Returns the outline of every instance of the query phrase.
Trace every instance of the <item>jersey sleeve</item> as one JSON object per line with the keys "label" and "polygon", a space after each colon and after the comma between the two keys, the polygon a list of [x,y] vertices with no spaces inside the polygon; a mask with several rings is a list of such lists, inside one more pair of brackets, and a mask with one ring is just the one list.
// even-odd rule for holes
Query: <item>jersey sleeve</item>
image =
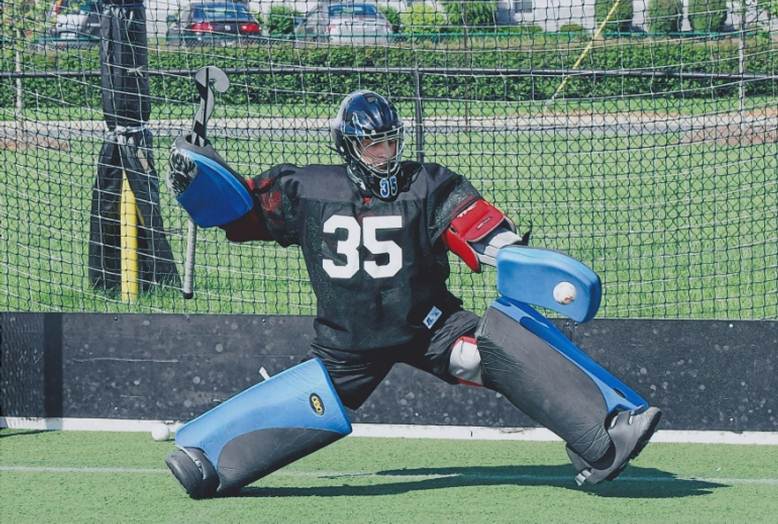
{"label": "jersey sleeve", "polygon": [[442,166],[435,164],[427,164],[426,166],[431,182],[427,205],[429,232],[431,241],[434,245],[441,237],[456,216],[474,202],[482,198],[479,192],[462,176]]}
{"label": "jersey sleeve", "polygon": [[220,226],[225,232],[228,240],[234,242],[244,242],[256,240],[265,240],[270,241],[275,240],[267,229],[261,210],[255,199],[254,207],[248,213],[236,220],[227,224]]}
{"label": "jersey sleeve", "polygon": [[300,233],[299,228],[300,220],[299,216],[300,208],[298,167],[288,164],[280,164],[252,179],[251,183],[255,197],[267,231],[274,240],[283,246],[299,244]]}

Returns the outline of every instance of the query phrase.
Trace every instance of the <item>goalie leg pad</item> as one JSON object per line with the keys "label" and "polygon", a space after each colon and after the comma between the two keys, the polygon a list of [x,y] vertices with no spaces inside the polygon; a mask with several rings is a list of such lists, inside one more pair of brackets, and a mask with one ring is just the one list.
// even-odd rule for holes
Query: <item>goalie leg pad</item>
{"label": "goalie leg pad", "polygon": [[620,411],[640,412],[648,407],[647,402],[594,361],[572,343],[552,324],[528,305],[511,301],[501,296],[486,312],[476,334],[481,360],[484,385],[501,393],[512,403],[529,416],[561,437],[575,453],[589,463],[594,463],[608,453],[612,442],[605,427],[612,415]]}
{"label": "goalie leg pad", "polygon": [[[319,359],[312,359],[287,370],[238,394],[181,427],[176,433],[176,446],[181,449],[169,456],[166,463],[193,499],[233,492],[254,481],[351,433],[351,425],[324,366]],[[190,460],[200,472],[202,481],[198,483],[195,471],[185,460]],[[211,471],[215,471],[216,481],[211,480]]]}

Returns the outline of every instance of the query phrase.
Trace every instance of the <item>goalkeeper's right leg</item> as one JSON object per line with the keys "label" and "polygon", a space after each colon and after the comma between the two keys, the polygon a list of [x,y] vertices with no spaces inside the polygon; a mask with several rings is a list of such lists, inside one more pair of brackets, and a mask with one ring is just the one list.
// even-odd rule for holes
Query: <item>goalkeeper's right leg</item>
{"label": "goalkeeper's right leg", "polygon": [[615,478],[644,447],[655,430],[662,413],[593,360],[569,340],[548,320],[526,304],[499,299],[486,311],[476,335],[484,385],[499,392],[525,413],[561,437],[567,444],[568,454],[577,470],[576,481],[580,486],[585,482],[593,484]]}
{"label": "goalkeeper's right leg", "polygon": [[525,413],[566,441],[568,454],[577,472],[575,479],[579,485],[586,483],[594,484],[615,478],[626,466],[629,460],[636,457],[649,441],[661,417],[661,412],[596,363],[567,339],[545,318],[525,304],[498,301],[487,310],[475,337],[461,337],[450,348],[449,373],[461,382],[488,387],[500,393]]}
{"label": "goalkeeper's right leg", "polygon": [[166,463],[171,471],[192,498],[205,498],[234,492],[246,485],[349,434],[351,427],[343,406],[321,361],[312,359],[287,370],[238,394],[181,427],[176,433],[176,444],[179,449],[167,457]]}

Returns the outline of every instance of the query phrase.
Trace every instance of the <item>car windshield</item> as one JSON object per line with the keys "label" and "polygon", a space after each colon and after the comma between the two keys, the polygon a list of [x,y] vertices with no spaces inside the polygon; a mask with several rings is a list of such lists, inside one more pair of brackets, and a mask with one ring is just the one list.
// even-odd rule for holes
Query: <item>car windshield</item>
{"label": "car windshield", "polygon": [[196,21],[231,20],[239,20],[252,21],[251,15],[243,4],[203,4],[192,6],[192,19]]}
{"label": "car windshield", "polygon": [[329,17],[377,17],[377,11],[375,6],[370,4],[336,4],[329,6]]}

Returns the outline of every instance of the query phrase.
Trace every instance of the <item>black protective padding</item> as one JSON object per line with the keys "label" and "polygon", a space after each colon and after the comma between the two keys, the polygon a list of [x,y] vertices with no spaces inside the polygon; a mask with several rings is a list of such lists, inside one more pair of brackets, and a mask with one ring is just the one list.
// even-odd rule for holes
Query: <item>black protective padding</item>
{"label": "black protective padding", "polygon": [[151,109],[148,74],[148,49],[145,6],[141,1],[126,2],[119,0],[108,0],[102,4],[101,13],[100,55],[101,63],[101,94],[104,116],[109,130],[113,131],[117,126],[128,127],[137,127],[148,121]]}
{"label": "black protective padding", "polygon": [[98,161],[97,175],[92,193],[89,253],[89,281],[95,288],[117,292],[121,285],[121,257],[120,244],[121,238],[120,215],[121,190],[124,172],[136,199],[138,218],[138,244],[139,274],[142,291],[148,291],[156,284],[166,284],[176,287],[181,285],[171,248],[164,230],[160,201],[159,182],[152,154],[153,143],[150,131],[145,129],[120,137],[112,135],[103,143]]}
{"label": "black protective padding", "polygon": [[481,356],[482,378],[485,386],[500,393],[524,413],[562,438],[571,448],[588,461],[593,462],[600,458],[607,452],[611,442],[605,428],[607,408],[599,389],[589,376],[549,344],[500,311],[489,307],[476,332],[478,350]]}
{"label": "black protective padding", "polygon": [[100,36],[101,94],[104,117],[109,130],[99,155],[95,184],[92,193],[89,254],[89,281],[96,288],[116,293],[121,286],[120,219],[119,214],[123,173],[126,175],[136,199],[138,215],[138,248],[141,289],[148,292],[155,284],[167,283],[179,288],[180,284],[169,243],[163,231],[158,179],[154,165],[152,135],[146,126],[151,110],[148,76],[148,49],[145,8],[142,2],[126,0],[106,0],[100,4],[101,29]]}
{"label": "black protective padding", "polygon": [[232,492],[261,478],[292,462],[328,445],[343,437],[343,435],[335,432],[305,428],[271,428],[245,433],[228,442],[222,449],[218,461],[217,470],[220,480],[218,493],[227,493]]}

